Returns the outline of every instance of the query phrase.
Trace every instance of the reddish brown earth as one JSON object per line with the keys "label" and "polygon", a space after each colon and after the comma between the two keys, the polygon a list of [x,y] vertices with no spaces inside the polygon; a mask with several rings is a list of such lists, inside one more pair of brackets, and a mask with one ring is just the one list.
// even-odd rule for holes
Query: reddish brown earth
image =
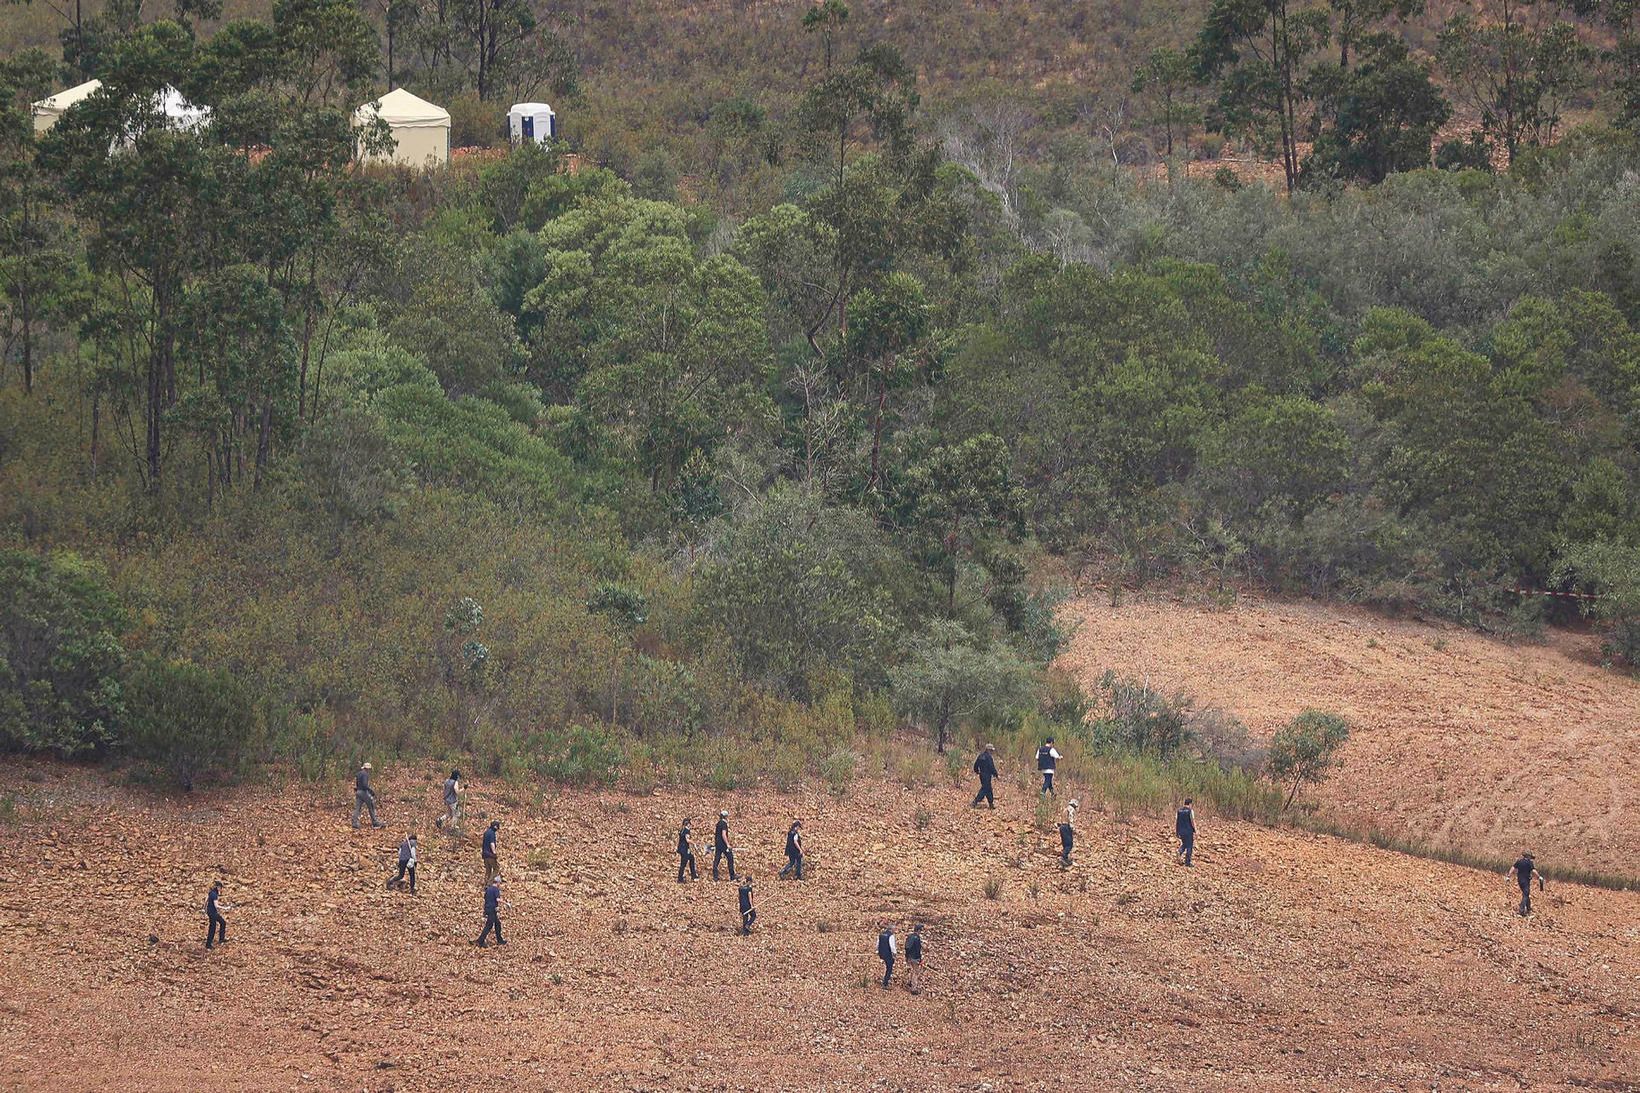
{"label": "reddish brown earth", "polygon": [[1385,617],[1339,606],[1247,600],[1228,608],[1166,602],[1128,603],[1113,609],[1103,596],[1069,604],[1066,615],[1080,626],[1064,664],[1090,680],[1109,668],[1235,713],[1263,738],[1307,706],[1343,713],[1356,726],[1339,770],[1318,794],[1326,812],[1344,823],[1385,830],[1478,853],[1512,856],[1529,845],[1544,862],[1573,864],[1632,877],[1640,874],[1640,681],[1602,668],[1595,661],[1595,641],[1584,635],[1552,632],[1544,644],[1512,644],[1455,627]]}
{"label": "reddish brown earth", "polygon": [[[109,774],[13,763],[0,765],[0,785],[16,811],[0,828],[0,1038],[5,1088],[30,1090],[1047,1089],[1151,1090],[1640,1089],[1640,895],[1551,884],[1533,919],[1516,918],[1505,878],[1334,840],[1204,819],[1197,869],[1173,865],[1166,823],[1083,815],[1077,866],[1061,875],[1046,837],[1030,828],[1028,795],[1009,782],[996,813],[969,811],[964,788],[861,785],[852,796],[749,794],[724,797],[760,891],[764,923],[747,939],[735,935],[732,885],[674,883],[673,826],[687,809],[704,832],[721,801],[704,796],[567,793],[535,801],[480,784],[472,811],[502,818],[509,946],[478,951],[467,944],[480,924],[477,830],[459,842],[433,833],[437,772],[382,771],[385,831],[348,829],[349,787],[254,787],[171,798],[113,784]],[[921,996],[872,986],[876,921],[929,923],[927,989]],[[409,823],[427,834],[419,897],[383,890],[397,838]],[[772,880],[782,830],[792,815],[806,817],[815,872],[803,883]],[[232,941],[207,954],[201,905],[210,878],[223,878]],[[981,889],[994,875],[1004,886],[995,903]]]}

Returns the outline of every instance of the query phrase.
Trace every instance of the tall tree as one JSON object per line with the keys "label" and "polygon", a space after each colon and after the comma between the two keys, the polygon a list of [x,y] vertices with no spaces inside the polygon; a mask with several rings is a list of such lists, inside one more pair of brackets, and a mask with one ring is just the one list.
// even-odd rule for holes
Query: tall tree
{"label": "tall tree", "polygon": [[1202,111],[1190,93],[1200,83],[1197,69],[1188,56],[1179,50],[1164,47],[1153,50],[1142,64],[1135,69],[1131,83],[1131,90],[1147,99],[1151,105],[1150,123],[1163,128],[1165,155],[1170,161],[1173,157],[1175,133],[1185,138],[1189,126],[1202,120]]}
{"label": "tall tree", "polygon": [[1305,102],[1304,70],[1307,59],[1325,45],[1331,30],[1326,8],[1301,6],[1298,0],[1214,0],[1191,51],[1203,76],[1220,79],[1218,100],[1209,114],[1209,125],[1217,130],[1243,133],[1280,153],[1287,190],[1292,191],[1299,181],[1300,114]]}
{"label": "tall tree", "polygon": [[1434,134],[1451,116],[1451,106],[1433,81],[1426,63],[1413,59],[1403,41],[1387,34],[1373,34],[1362,40],[1355,67],[1327,64],[1316,65],[1307,78],[1306,90],[1316,102],[1319,131],[1301,170],[1305,181],[1337,177],[1377,184],[1391,173],[1428,166]]}

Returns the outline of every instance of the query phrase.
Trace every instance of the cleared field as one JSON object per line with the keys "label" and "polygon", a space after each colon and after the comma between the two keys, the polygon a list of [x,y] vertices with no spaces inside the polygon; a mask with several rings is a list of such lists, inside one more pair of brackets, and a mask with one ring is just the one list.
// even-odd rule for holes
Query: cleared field
{"label": "cleared field", "polygon": [[[0,829],[0,1022],[8,1087],[28,1090],[313,1089],[983,1089],[1238,1090],[1635,1088],[1640,1061],[1640,895],[1551,884],[1532,920],[1512,914],[1512,886],[1500,877],[1324,838],[1204,820],[1197,869],[1174,865],[1165,822],[1083,816],[1077,865],[1061,874],[1048,836],[1031,829],[1028,797],[1010,785],[997,812],[968,810],[963,788],[862,785],[853,796],[564,794],[535,801],[478,786],[472,810],[502,818],[508,947],[472,949],[480,918],[477,822],[465,840],[435,834],[436,772],[383,771],[384,831],[348,829],[349,788],[263,787],[169,799],[109,784],[99,773],[9,763],[0,778],[17,811]],[[706,825],[720,804],[731,808],[743,863],[758,877],[764,921],[749,939],[735,935],[733,885],[674,883],[674,826],[686,810]],[[929,924],[927,991],[919,996],[876,987],[875,932],[880,919]],[[426,836],[420,896],[383,890],[397,839],[411,823]],[[792,816],[805,818],[816,869],[804,883],[772,880],[781,834]],[[231,943],[207,954],[201,905],[210,878],[223,878]],[[1002,879],[999,901],[982,893],[989,877]]]}
{"label": "cleared field", "polygon": [[1065,608],[1080,627],[1064,664],[1091,679],[1108,669],[1145,678],[1163,689],[1180,689],[1240,716],[1256,734],[1267,736],[1306,706],[1332,709],[1348,717],[1357,729],[1344,753],[1343,766],[1318,793],[1327,813],[1336,819],[1476,852],[1511,857],[1528,846],[1551,868],[1557,861],[1629,876],[1640,875],[1633,849],[1640,844],[1640,682],[1597,666],[1592,638],[1555,632],[1545,644],[1511,644],[1452,627],[1385,618],[1365,611],[1306,603],[1244,602],[1225,609],[1173,603],[1131,603],[1112,609],[1104,598],[1087,598]]}

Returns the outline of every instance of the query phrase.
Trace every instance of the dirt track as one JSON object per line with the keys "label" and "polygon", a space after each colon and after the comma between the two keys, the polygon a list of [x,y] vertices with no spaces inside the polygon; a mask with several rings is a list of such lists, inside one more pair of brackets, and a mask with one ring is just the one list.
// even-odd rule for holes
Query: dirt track
{"label": "dirt track", "polygon": [[1594,640],[1560,632],[1543,645],[1513,645],[1452,627],[1388,619],[1365,611],[1313,604],[1246,601],[1228,609],[1169,603],[1132,603],[1113,609],[1103,597],[1068,604],[1067,614],[1081,625],[1064,663],[1089,679],[1110,668],[1168,690],[1179,689],[1240,716],[1257,735],[1267,736],[1306,706],[1333,709],[1357,726],[1340,769],[1318,795],[1329,814],[1347,823],[1380,829],[1509,858],[1529,845],[1542,861],[1571,863],[1633,877],[1640,874],[1640,683],[1594,664]]}
{"label": "dirt track", "polygon": [[[431,778],[383,772],[385,831],[350,831],[348,789],[251,788],[174,800],[107,786],[102,774],[0,764],[0,786],[20,800],[19,819],[0,828],[0,972],[8,1089],[982,1089],[1178,1090],[1640,1088],[1640,896],[1552,885],[1533,920],[1516,918],[1505,879],[1331,840],[1205,821],[1197,870],[1172,865],[1165,823],[1084,815],[1078,865],[1066,876],[1027,819],[1028,799],[1010,784],[997,813],[969,811],[964,789],[864,786],[853,796],[729,796],[744,862],[759,876],[764,925],[748,940],[735,936],[732,885],[672,881],[674,824],[686,808],[706,823],[718,800],[569,793],[538,804],[477,789],[474,810],[502,818],[509,946],[481,951],[466,944],[479,927],[478,823],[464,843],[430,833],[438,792]],[[875,921],[930,924],[928,991],[918,997],[873,986]],[[398,833],[411,821],[427,834],[419,897],[383,890]],[[803,883],[772,880],[782,830],[791,815],[806,816],[817,870]],[[205,953],[200,902],[211,877],[224,878],[232,942]],[[1000,902],[981,893],[990,875],[1005,881]]]}

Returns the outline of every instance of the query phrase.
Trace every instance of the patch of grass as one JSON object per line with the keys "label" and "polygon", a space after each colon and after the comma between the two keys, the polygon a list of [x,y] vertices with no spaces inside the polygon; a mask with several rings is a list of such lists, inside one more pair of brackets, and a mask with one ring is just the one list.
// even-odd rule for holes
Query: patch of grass
{"label": "patch of grass", "polygon": [[10,793],[0,794],[0,824],[9,825],[17,823],[20,817],[20,805],[15,795]]}
{"label": "patch of grass", "polygon": [[1033,812],[1033,825],[1039,831],[1043,832],[1051,830],[1056,826],[1056,822],[1058,810],[1056,800],[1047,794],[1038,793]]}
{"label": "patch of grass", "polygon": [[551,861],[550,855],[547,849],[538,847],[532,850],[526,855],[525,862],[530,869],[540,871],[545,871],[550,867]]}
{"label": "patch of grass", "polygon": [[[1512,866],[1514,859],[1472,852],[1454,846],[1431,844],[1412,838],[1391,834],[1375,828],[1351,828],[1331,823],[1318,817],[1307,817],[1294,825],[1313,832],[1371,845],[1377,848],[1501,875]],[[1640,891],[1640,878],[1574,866],[1552,867],[1540,862],[1537,867],[1548,882],[1577,884],[1616,891]]]}
{"label": "patch of grass", "polygon": [[930,825],[932,821],[932,813],[926,808],[920,808],[913,814],[913,824],[916,830],[921,831],[926,830]]}
{"label": "patch of grass", "polygon": [[823,918],[816,921],[815,926],[818,933],[827,934],[835,932],[837,928],[836,924],[832,920]]}
{"label": "patch of grass", "polygon": [[1033,901],[1039,900],[1040,895],[1040,887],[1038,882],[1034,878],[1027,883],[1026,891],[1027,897]]}
{"label": "patch of grass", "polygon": [[1000,899],[1003,888],[1003,881],[1000,876],[992,875],[985,880],[983,887],[984,895],[987,900],[996,901]]}

